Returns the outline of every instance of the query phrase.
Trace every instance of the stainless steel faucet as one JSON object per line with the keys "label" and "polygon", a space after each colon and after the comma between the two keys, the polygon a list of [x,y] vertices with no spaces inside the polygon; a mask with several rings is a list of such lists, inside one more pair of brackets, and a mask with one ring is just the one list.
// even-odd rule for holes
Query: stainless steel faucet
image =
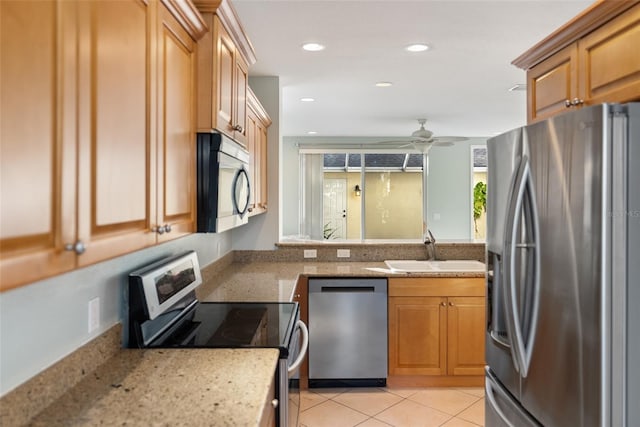
{"label": "stainless steel faucet", "polygon": [[[430,260],[437,260],[436,245],[435,247],[436,240],[432,233],[428,228],[424,236],[424,242],[427,252],[427,259]],[[431,247],[431,252],[430,254],[429,247]]]}

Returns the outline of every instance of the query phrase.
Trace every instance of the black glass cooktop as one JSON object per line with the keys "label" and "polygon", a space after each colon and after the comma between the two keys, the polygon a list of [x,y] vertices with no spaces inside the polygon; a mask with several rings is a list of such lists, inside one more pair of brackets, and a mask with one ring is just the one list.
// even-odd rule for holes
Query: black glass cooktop
{"label": "black glass cooktop", "polygon": [[166,332],[157,337],[150,343],[148,347],[163,348],[243,348],[262,347],[286,349],[291,338],[298,312],[298,303],[217,303],[199,302]]}

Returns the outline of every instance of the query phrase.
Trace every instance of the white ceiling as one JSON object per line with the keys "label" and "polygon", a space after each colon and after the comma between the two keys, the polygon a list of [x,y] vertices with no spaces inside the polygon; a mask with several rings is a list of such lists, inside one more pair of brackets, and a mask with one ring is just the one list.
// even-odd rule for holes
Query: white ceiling
{"label": "white ceiling", "polygon": [[[316,131],[318,137],[335,136],[407,136],[418,127],[416,118],[427,117],[427,127],[437,136],[489,137],[526,123],[526,92],[508,92],[509,88],[518,83],[525,83],[525,72],[510,64],[513,59],[589,6],[591,2],[574,0],[530,1],[509,0],[497,1],[443,1],[421,0],[409,1],[281,0],[234,0],[233,4],[256,51],[257,61],[250,69],[250,76],[279,76],[282,87],[282,107],[281,128],[283,136],[306,136],[308,131]],[[416,42],[428,43],[433,49],[419,53],[408,53],[403,47]],[[300,45],[311,41],[322,43],[327,48],[319,52],[304,52]],[[393,87],[381,88],[373,86],[377,81],[392,81]],[[301,97],[314,97],[314,103],[300,102]]]}

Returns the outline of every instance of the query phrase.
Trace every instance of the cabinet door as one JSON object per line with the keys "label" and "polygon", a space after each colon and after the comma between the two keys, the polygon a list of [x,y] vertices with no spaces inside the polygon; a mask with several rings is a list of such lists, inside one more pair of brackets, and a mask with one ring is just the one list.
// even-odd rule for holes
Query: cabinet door
{"label": "cabinet door", "polygon": [[236,96],[234,84],[234,75],[236,71],[235,54],[235,46],[230,36],[217,17],[214,17],[214,42],[216,45],[214,49],[214,62],[215,72],[213,78],[216,86],[215,113],[215,120],[214,127],[232,138],[234,137],[234,116],[235,100]]}
{"label": "cabinet door", "polygon": [[263,212],[267,210],[268,206],[268,176],[267,163],[268,157],[267,153],[268,145],[267,133],[268,129],[264,125],[258,128],[260,133],[259,142],[260,165],[259,170],[260,192],[260,197],[257,203]]}
{"label": "cabinet door", "polygon": [[391,297],[388,302],[389,310],[389,375],[446,375],[446,348],[447,332],[446,317],[447,313],[446,298],[436,297]]}
{"label": "cabinet door", "polygon": [[196,180],[195,161],[195,95],[194,87],[195,69],[195,42],[166,9],[161,5],[159,12],[160,19],[158,40],[159,82],[158,103],[159,109],[157,130],[158,138],[158,156],[157,173],[158,185],[157,208],[157,223],[159,227],[169,226],[170,230],[160,234],[159,240],[166,240],[178,237],[193,231],[195,222],[195,184]]}
{"label": "cabinet door", "polygon": [[248,77],[248,67],[240,55],[236,52],[235,58],[234,91],[234,109],[235,113],[233,116],[234,139],[242,144],[246,144],[247,120],[247,99]]}
{"label": "cabinet door", "polygon": [[448,328],[448,375],[483,375],[485,362],[485,297],[449,297],[447,318]]}
{"label": "cabinet door", "polygon": [[572,44],[527,71],[527,80],[528,124],[550,117],[567,109],[566,101],[572,101],[577,95],[577,46]]}
{"label": "cabinet door", "polygon": [[250,181],[250,211],[249,215],[254,215],[257,213],[256,208],[256,194],[257,186],[256,163],[257,159],[256,154],[256,135],[257,117],[250,108],[247,117],[247,126],[246,133],[247,137],[246,144],[250,157],[249,163]]}
{"label": "cabinet door", "polygon": [[79,81],[80,95],[78,128],[80,132],[78,151],[79,158],[78,183],[78,239],[86,245],[86,252],[78,257],[78,265],[85,265],[156,244],[155,234],[150,231],[154,197],[150,179],[150,136],[148,130],[151,117],[150,104],[151,73],[149,64],[153,23],[152,8],[155,4],[137,0],[105,1],[79,2],[80,54]]}
{"label": "cabinet door", "polygon": [[2,92],[0,99],[0,256],[0,291],[69,270],[75,267],[75,253],[64,250],[64,243],[73,243],[75,236],[75,79],[75,7],[69,2],[0,1],[0,26],[2,46],[0,50],[0,85]]}
{"label": "cabinet door", "polygon": [[589,34],[579,41],[578,46],[580,84],[579,93],[587,105],[591,105],[606,102],[627,102],[640,99],[640,5],[637,5],[622,15]]}

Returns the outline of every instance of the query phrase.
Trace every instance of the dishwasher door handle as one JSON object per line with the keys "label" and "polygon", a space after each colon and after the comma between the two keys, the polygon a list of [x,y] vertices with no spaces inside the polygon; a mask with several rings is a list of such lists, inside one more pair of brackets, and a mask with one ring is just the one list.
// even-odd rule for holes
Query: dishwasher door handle
{"label": "dishwasher door handle", "polygon": [[371,293],[375,292],[375,286],[363,286],[359,287],[355,286],[321,286],[321,292],[344,293]]}

